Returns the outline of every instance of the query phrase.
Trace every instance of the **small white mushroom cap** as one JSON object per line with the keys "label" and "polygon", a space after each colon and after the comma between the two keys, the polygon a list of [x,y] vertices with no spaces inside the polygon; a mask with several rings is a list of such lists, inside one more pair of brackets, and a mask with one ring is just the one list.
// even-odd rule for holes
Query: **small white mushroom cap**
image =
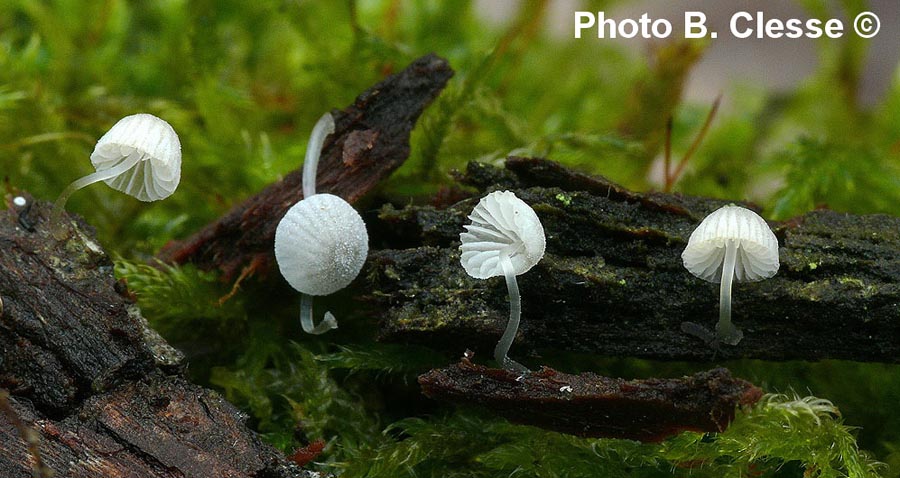
{"label": "small white mushroom cap", "polygon": [[309,295],[328,295],[347,286],[359,273],[366,259],[368,251],[368,236],[365,224],[356,210],[341,198],[330,194],[316,194],[300,201],[289,209],[276,228],[274,249],[277,263],[282,274],[294,289]]}
{"label": "small white mushroom cap", "polygon": [[146,202],[163,199],[171,195],[179,185],[181,170],[181,147],[179,139],[175,131],[166,121],[149,114],[135,114],[121,119],[106,133],[99,139],[90,158],[93,165],[98,172],[109,169],[137,156],[137,163],[127,171],[104,181],[111,187]]}
{"label": "small white mushroom cap", "polygon": [[481,279],[504,275],[500,262],[501,253],[509,256],[515,275],[519,275],[529,270],[542,259],[545,249],[545,236],[541,222],[532,208],[510,191],[496,191],[482,198],[468,217],[473,223],[464,226],[467,231],[460,234],[461,263],[468,274],[474,278]]}
{"label": "small white mushroom cap", "polygon": [[707,216],[693,232],[682,255],[683,262],[686,269],[697,277],[710,282],[719,283],[722,278],[722,269],[726,251],[726,241],[733,240],[738,250],[735,263],[734,276],[737,281],[757,281],[774,276],[779,268],[778,241],[764,219],[751,210],[734,205],[726,205]]}

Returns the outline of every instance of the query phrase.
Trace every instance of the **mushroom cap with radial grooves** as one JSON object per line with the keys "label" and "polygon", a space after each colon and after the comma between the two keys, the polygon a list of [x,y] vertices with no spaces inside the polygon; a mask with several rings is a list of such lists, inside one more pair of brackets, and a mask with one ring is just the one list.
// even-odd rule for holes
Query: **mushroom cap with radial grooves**
{"label": "mushroom cap with radial grooves", "polygon": [[697,277],[710,282],[720,283],[725,253],[726,240],[734,240],[738,249],[734,274],[737,281],[757,281],[774,276],[779,268],[778,241],[764,219],[751,210],[731,204],[723,207],[708,215],[693,232],[682,255],[683,262],[686,269]]}
{"label": "mushroom cap with radial grooves", "polygon": [[496,191],[482,198],[469,216],[472,224],[464,226],[467,231],[460,234],[461,263],[468,274],[474,278],[481,279],[504,275],[499,259],[501,252],[509,255],[515,275],[519,275],[529,270],[542,259],[545,248],[545,236],[541,222],[532,208],[510,191]]}
{"label": "mushroom cap with radial grooves", "polygon": [[328,295],[347,286],[359,273],[366,259],[368,251],[368,237],[366,227],[358,212],[344,200],[331,194],[315,194],[298,202],[289,209],[276,228],[274,249],[277,263],[282,274],[293,288],[303,293],[315,296]]}
{"label": "mushroom cap with radial grooves", "polygon": [[172,194],[180,183],[181,163],[181,147],[179,139],[175,131],[166,121],[149,114],[137,114],[123,117],[106,133],[99,139],[90,158],[92,163],[98,172],[115,166],[133,155],[139,155],[140,159],[136,165],[125,173],[105,181],[111,187],[146,202],[164,199]]}

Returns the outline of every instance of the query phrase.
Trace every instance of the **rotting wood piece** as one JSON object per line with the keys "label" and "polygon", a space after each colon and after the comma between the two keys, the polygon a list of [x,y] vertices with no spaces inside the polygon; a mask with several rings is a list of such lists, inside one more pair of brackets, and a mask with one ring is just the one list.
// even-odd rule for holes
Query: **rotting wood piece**
{"label": "rotting wood piece", "polygon": [[21,192],[25,205],[19,206],[6,196],[6,210],[0,211],[0,325],[0,387],[11,390],[10,407],[0,412],[0,478],[32,478],[32,457],[23,438],[22,425],[35,429],[40,436],[40,456],[56,476],[72,478],[223,478],[308,478],[321,475],[298,468],[244,425],[245,416],[216,393],[191,384],[182,376],[181,354],[172,348],[148,326],[122,284],[115,280],[111,260],[97,243],[91,228],[78,218],[64,214],[58,226],[65,232],[63,241],[55,241],[47,222],[53,206]]}
{"label": "rotting wood piece", "polygon": [[0,322],[0,385],[15,395],[26,395],[41,410],[52,415],[66,415],[90,394],[103,392],[126,380],[141,376],[160,365],[177,365],[181,356],[147,326],[132,302],[120,294],[120,286],[114,276],[112,262],[95,240],[93,229],[81,220],[64,215],[58,225],[70,237],[64,241],[55,240],[48,225],[52,204],[36,201],[28,194],[22,193],[26,205],[19,207],[8,201],[6,210],[0,212],[0,298],[4,305]]}
{"label": "rotting wood piece", "polygon": [[[404,162],[408,158],[410,132],[421,113],[442,90],[454,72],[445,60],[431,54],[417,59],[401,72],[387,78],[363,93],[347,109],[331,111],[335,121],[335,133],[328,136],[323,147],[317,175],[317,192],[336,194],[351,203],[359,199]],[[278,223],[288,209],[302,198],[302,164],[298,169],[237,206],[225,215],[187,239],[168,244],[157,256],[165,262],[192,263],[205,270],[221,270],[226,281],[252,266],[255,271],[269,270],[273,259],[274,234]]]}
{"label": "rotting wood piece", "polygon": [[[138,382],[126,384],[108,394],[98,395],[86,400],[78,412],[62,420],[54,421],[43,417],[25,403],[14,401],[14,408],[23,421],[36,425],[41,438],[40,453],[45,463],[57,476],[71,478],[117,478],[121,477],[150,478],[179,478],[187,476],[198,478],[301,477],[317,476],[287,462],[272,448],[261,443],[258,437],[241,423],[243,415],[216,393],[191,384],[179,377],[157,375]],[[16,430],[4,417],[0,416],[0,476],[7,478],[31,478],[31,468],[26,447]]]}
{"label": "rotting wood piece", "polygon": [[471,198],[444,209],[412,205],[399,210],[385,207],[372,230],[381,231],[380,244],[398,244],[398,249],[373,250],[361,277],[367,278],[368,296],[381,316],[380,338],[385,341],[418,343],[441,349],[463,345],[485,355],[493,348],[508,319],[508,297],[501,278],[479,281],[468,277],[459,263],[458,239],[469,212],[484,192],[507,188],[533,207],[543,223],[547,239],[546,257],[530,271],[517,278],[522,295],[522,321],[511,356],[528,364],[528,355],[562,350],[604,355],[702,361],[739,358],[820,360],[829,358],[896,363],[900,358],[900,266],[900,218],[883,215],[856,215],[820,210],[772,226],[779,240],[781,268],[776,276],[762,282],[734,284],[732,320],[745,334],[739,345],[714,348],[703,340],[711,338],[718,311],[719,285],[699,280],[684,269],[680,256],[692,231],[707,214],[729,202],[676,194],[631,192],[607,180],[578,173],[543,159],[509,158],[504,169],[472,162],[462,181],[478,190]]}
{"label": "rotting wood piece", "polygon": [[584,437],[603,437],[631,439],[655,443],[683,431],[722,432],[733,419],[737,406],[754,404],[762,395],[762,390],[746,381],[732,377],[727,369],[719,368],[676,379],[627,380],[600,376],[592,373],[570,375],[546,368],[524,375],[501,369],[494,369],[474,364],[466,356],[459,363],[421,375],[419,381],[425,395],[433,399],[484,407],[514,422]]}

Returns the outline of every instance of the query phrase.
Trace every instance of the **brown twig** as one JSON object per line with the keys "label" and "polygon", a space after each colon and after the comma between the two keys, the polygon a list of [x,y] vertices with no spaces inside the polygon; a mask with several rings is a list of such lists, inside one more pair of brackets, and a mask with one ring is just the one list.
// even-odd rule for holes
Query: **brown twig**
{"label": "brown twig", "polygon": [[498,42],[494,57],[498,60],[511,50],[514,42],[520,39],[520,45],[514,49],[514,54],[511,59],[511,63],[497,90],[500,95],[505,94],[511,81],[518,76],[517,73],[521,66],[523,58],[522,52],[527,51],[528,47],[539,31],[545,17],[548,5],[547,0],[525,2],[521,7],[517,18]]}
{"label": "brown twig", "polygon": [[671,142],[673,127],[673,117],[669,116],[666,125],[666,131],[664,149],[664,192],[670,192],[673,182],[671,172]]}
{"label": "brown twig", "polygon": [[501,369],[493,369],[471,363],[470,352],[459,363],[442,369],[436,369],[418,377],[424,394],[434,399],[485,407],[512,421],[585,437],[611,437],[656,442],[685,430],[715,432],[724,430],[733,418],[737,406],[755,403],[762,395],[762,391],[750,383],[733,377],[727,369],[720,368],[676,379],[627,380],[600,376],[592,373],[573,375],[546,368],[524,375]]}
{"label": "brown twig", "polygon": [[699,147],[705,137],[718,110],[722,96],[721,94],[716,97],[701,129],[679,163],[671,177],[671,181],[667,182],[665,192],[670,192],[672,187],[680,177],[688,162]]}
{"label": "brown twig", "polygon": [[[328,136],[323,147],[317,175],[317,191],[338,195],[353,204],[405,161],[410,154],[409,135],[419,116],[442,90],[454,72],[445,60],[432,54],[413,61],[407,68],[375,85],[358,96],[354,103],[342,110],[334,110],[335,132]],[[275,229],[288,208],[302,199],[302,168],[299,168],[234,208],[187,239],[167,244],[157,257],[165,263],[191,263],[204,270],[220,270],[224,279],[230,281],[254,261],[258,261],[257,273],[270,270],[274,260],[273,250]]]}

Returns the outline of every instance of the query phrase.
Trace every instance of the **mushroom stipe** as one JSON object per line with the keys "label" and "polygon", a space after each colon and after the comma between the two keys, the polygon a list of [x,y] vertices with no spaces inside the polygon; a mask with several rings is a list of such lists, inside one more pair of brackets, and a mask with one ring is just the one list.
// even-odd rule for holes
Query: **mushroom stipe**
{"label": "mushroom stipe", "polygon": [[685,268],[695,276],[707,281],[720,283],[720,301],[719,320],[716,326],[716,336],[719,342],[737,346],[744,334],[731,322],[731,298],[733,281],[758,281],[774,276],[779,268],[778,243],[774,234],[763,219],[753,211],[731,204],[723,207],[708,215],[692,233],[682,256]]}
{"label": "mushroom stipe", "polygon": [[521,301],[516,276],[526,272],[539,262],[545,251],[545,238],[542,224],[533,209],[509,191],[496,191],[482,198],[469,216],[471,224],[464,226],[467,231],[460,234],[461,264],[470,276],[479,280],[502,275],[506,280],[510,303],[510,316],[505,330],[495,349],[494,355],[496,360],[503,368],[522,373],[530,371],[525,367],[507,356],[517,331],[521,314]]}

